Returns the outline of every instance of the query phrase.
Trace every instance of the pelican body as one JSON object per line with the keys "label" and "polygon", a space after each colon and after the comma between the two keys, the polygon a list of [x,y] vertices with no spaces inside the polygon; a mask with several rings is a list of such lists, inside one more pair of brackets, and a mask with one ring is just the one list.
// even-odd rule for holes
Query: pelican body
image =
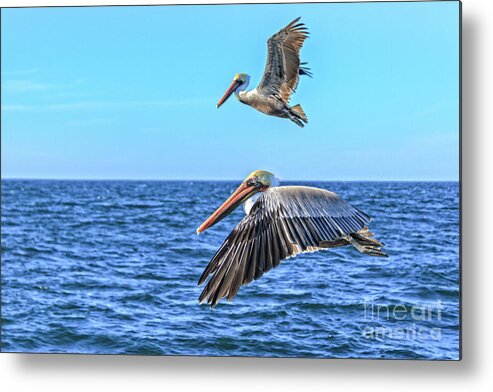
{"label": "pelican body", "polygon": [[268,55],[267,62],[263,77],[259,85],[252,90],[246,91],[250,81],[250,75],[242,73],[236,74],[230,86],[217,105],[217,109],[234,93],[237,99],[241,102],[248,105],[265,114],[289,119],[300,127],[307,123],[308,119],[300,105],[289,106],[290,98],[297,88],[299,80],[299,75],[306,75],[311,76],[310,70],[305,67],[306,63],[300,63],[299,53],[304,41],[308,36],[308,32],[303,23],[298,23],[300,18],[298,18],[268,39]]}
{"label": "pelican body", "polygon": [[373,256],[387,256],[381,249],[384,245],[374,238],[368,227],[371,217],[350,205],[335,193],[318,188],[302,186],[277,186],[278,182],[272,173],[259,170],[251,173],[231,196],[208,218],[197,228],[197,235],[208,229],[227,216],[240,205],[244,204],[246,215],[231,233],[210,261],[199,280],[199,286],[209,278],[199,298],[200,303],[206,302],[214,307],[225,296],[229,301],[235,296],[241,286],[261,277],[264,273],[279,265],[282,260],[302,253],[349,245],[361,252]]}

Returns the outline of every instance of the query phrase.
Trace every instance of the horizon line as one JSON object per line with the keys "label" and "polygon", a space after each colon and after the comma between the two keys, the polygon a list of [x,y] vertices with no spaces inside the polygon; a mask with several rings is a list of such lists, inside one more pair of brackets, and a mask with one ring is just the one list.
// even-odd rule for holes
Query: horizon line
{"label": "horizon line", "polygon": [[[161,181],[164,182],[179,181],[183,182],[187,181],[192,182],[210,182],[212,181],[221,182],[242,181],[239,179],[209,179],[205,178],[199,179],[175,178],[91,178],[87,177],[81,178],[70,178],[48,177],[5,177],[1,176],[1,180],[34,181],[113,181],[150,181],[157,182]],[[281,183],[286,182],[460,182],[460,179],[330,179],[332,180],[324,179],[306,179],[302,180],[298,179],[286,179],[280,179]]]}

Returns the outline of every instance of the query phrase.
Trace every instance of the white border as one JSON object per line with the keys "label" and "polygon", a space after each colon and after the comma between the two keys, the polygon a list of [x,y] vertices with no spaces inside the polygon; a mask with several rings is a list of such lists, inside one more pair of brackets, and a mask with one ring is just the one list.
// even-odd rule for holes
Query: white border
{"label": "white border", "polygon": [[[339,360],[163,357],[99,356],[75,355],[34,355],[0,354],[0,382],[3,390],[56,391],[138,391],[213,390],[256,391],[260,390],[279,391],[308,391],[313,390],[354,391],[487,391],[493,384],[493,374],[491,370],[493,313],[489,300],[493,298],[493,257],[491,248],[493,191],[492,181],[493,155],[493,125],[492,121],[493,101],[493,49],[493,2],[489,0],[463,0],[463,160],[463,260],[463,360],[459,362]],[[128,4],[165,4],[173,1],[153,0],[142,1],[48,0],[3,0],[1,6]],[[200,0],[191,1],[181,0],[180,3],[208,3]],[[231,2],[214,0],[218,3]]]}

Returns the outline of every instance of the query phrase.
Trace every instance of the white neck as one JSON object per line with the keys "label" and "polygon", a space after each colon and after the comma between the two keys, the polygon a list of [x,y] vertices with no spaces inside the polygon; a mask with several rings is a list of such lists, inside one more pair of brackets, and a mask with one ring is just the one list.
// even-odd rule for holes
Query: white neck
{"label": "white neck", "polygon": [[247,81],[238,87],[234,92],[235,95],[238,100],[240,96],[240,93],[242,93],[246,92],[246,90],[249,84],[249,83],[248,79]]}
{"label": "white neck", "polygon": [[248,216],[253,206],[258,199],[262,194],[262,192],[258,192],[251,197],[245,201],[243,205],[246,216],[247,214]]}
{"label": "white neck", "polygon": [[[261,196],[263,192],[258,192],[244,202],[243,206],[246,215],[250,215],[249,214],[252,208],[255,203]],[[279,186],[280,182],[278,178],[274,175],[271,180],[271,184],[267,190],[265,191],[267,192],[272,188]]]}

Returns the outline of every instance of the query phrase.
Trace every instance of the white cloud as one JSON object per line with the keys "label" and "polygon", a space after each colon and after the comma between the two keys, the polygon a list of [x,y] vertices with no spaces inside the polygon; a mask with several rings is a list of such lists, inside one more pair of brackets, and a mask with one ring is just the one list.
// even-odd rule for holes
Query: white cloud
{"label": "white cloud", "polygon": [[51,88],[48,84],[39,83],[28,80],[7,80],[2,83],[2,87],[3,93],[22,93],[35,91],[44,90]]}
{"label": "white cloud", "polygon": [[108,119],[88,119],[86,120],[78,120],[68,121],[66,124],[69,126],[89,126],[96,125],[109,124],[114,123],[114,120]]}
{"label": "white cloud", "polygon": [[141,108],[145,109],[152,108],[160,109],[158,108],[173,107],[187,105],[199,105],[207,103],[211,101],[211,98],[188,98],[190,99],[174,100],[147,100],[137,101],[133,100],[125,101],[83,101],[68,103],[63,103],[39,105],[24,105],[6,104],[1,107],[2,112],[46,112],[59,111],[82,110],[90,110],[123,109],[137,109]]}
{"label": "white cloud", "polygon": [[9,76],[28,75],[33,74],[39,72],[39,69],[35,68],[31,69],[29,69],[10,71],[6,71],[2,72],[2,75],[5,76]]}
{"label": "white cloud", "polygon": [[83,79],[78,79],[73,82],[63,84],[49,83],[43,83],[30,80],[10,79],[2,82],[2,93],[7,94],[18,94],[37,91],[52,90],[60,90],[75,87],[83,83]]}

